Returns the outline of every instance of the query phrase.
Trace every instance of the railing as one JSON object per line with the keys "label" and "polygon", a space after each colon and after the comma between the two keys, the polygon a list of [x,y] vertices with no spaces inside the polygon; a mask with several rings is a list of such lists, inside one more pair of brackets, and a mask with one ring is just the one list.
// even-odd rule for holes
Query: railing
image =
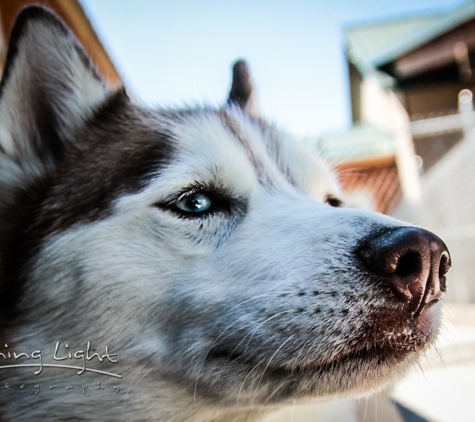
{"label": "railing", "polygon": [[415,121],[410,123],[410,131],[413,136],[419,136],[434,135],[451,131],[465,129],[471,126],[475,123],[475,111],[471,111],[467,112],[444,116]]}
{"label": "railing", "polygon": [[463,302],[475,302],[475,181],[475,143],[475,112],[473,108],[472,93],[464,89],[459,95],[459,113],[411,122],[409,128],[416,145],[424,148],[419,151],[420,155],[425,155],[427,159],[437,157],[432,163],[427,162],[426,173],[421,175],[422,203],[411,221],[435,232],[447,243],[452,254],[454,265],[450,275],[452,283],[449,295],[452,301]]}

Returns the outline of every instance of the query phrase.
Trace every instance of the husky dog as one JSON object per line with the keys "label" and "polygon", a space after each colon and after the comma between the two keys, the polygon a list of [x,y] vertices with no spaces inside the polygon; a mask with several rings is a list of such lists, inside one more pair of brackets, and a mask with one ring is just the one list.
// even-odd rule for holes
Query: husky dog
{"label": "husky dog", "polygon": [[108,88],[71,32],[54,14],[36,5],[22,10],[13,28],[0,89],[0,266],[1,332],[0,355],[0,418],[5,421],[255,421],[289,405],[369,394],[387,385],[433,343],[439,326],[440,301],[446,288],[445,276],[451,264],[449,253],[441,240],[429,232],[376,213],[346,208],[333,174],[311,148],[256,115],[251,81],[245,62],[236,63],[228,103],[221,108],[194,108],[175,110],[149,110],[133,103],[123,87]]}

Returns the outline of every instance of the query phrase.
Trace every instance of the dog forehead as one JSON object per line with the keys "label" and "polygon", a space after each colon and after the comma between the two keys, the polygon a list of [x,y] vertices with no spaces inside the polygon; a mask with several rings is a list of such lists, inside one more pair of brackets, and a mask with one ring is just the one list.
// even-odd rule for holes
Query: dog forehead
{"label": "dog forehead", "polygon": [[342,193],[337,178],[336,174],[328,163],[321,157],[310,143],[304,140],[294,136],[283,130],[273,127],[269,127],[269,133],[267,137],[269,155],[271,155],[277,166],[291,184],[312,197],[320,201],[324,199],[328,196],[341,197]]}
{"label": "dog forehead", "polygon": [[[253,140],[251,152],[251,143],[246,147],[242,143],[223,121],[223,114],[218,111],[204,111],[176,122],[172,122],[168,128],[173,140],[174,150],[174,158],[168,163],[166,171],[162,172],[159,184],[171,190],[198,182],[221,186],[239,195],[249,193],[264,172],[267,178],[277,179],[279,176],[269,161],[264,166],[265,156],[265,149],[258,132],[245,121],[241,122],[241,136]],[[252,159],[259,155],[259,165]]]}
{"label": "dog forehead", "polygon": [[255,119],[232,107],[214,111],[210,111],[193,114],[172,123],[169,129],[173,135],[177,157],[172,166],[175,170],[177,179],[190,180],[197,178],[206,181],[220,180],[224,186],[240,188],[248,191],[255,182],[266,189],[285,191],[296,189],[311,195],[316,199],[321,200],[328,194],[339,195],[335,176],[327,165],[307,143],[276,127],[260,119]]}

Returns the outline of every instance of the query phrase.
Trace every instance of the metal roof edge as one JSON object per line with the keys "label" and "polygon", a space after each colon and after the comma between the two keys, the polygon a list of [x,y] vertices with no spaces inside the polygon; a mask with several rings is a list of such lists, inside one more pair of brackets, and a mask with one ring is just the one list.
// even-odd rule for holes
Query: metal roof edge
{"label": "metal roof edge", "polygon": [[310,142],[322,156],[330,162],[337,162],[341,164],[350,161],[366,160],[392,156],[396,153],[396,148],[394,136],[391,133],[376,125],[368,123],[360,123],[346,128],[321,134]]}
{"label": "metal roof edge", "polygon": [[[359,49],[355,42],[349,37],[347,36],[346,44],[345,49],[345,53],[347,60],[353,64],[357,68],[359,72],[362,76],[366,76],[375,72],[376,72],[376,67],[359,52]],[[352,57],[352,52],[358,55],[357,57]]]}
{"label": "metal roof edge", "polygon": [[423,44],[438,35],[440,35],[475,17],[475,2],[471,1],[464,4],[445,17],[441,17],[440,21],[429,25],[426,29],[422,30],[419,34],[408,39],[403,40],[386,51],[380,56],[373,59],[372,63],[375,68],[382,66]]}

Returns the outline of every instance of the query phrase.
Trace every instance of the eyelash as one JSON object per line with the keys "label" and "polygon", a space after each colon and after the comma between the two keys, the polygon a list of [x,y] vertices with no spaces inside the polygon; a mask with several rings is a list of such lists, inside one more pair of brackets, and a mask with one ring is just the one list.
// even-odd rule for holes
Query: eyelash
{"label": "eyelash", "polygon": [[[197,185],[195,186],[191,186],[176,193],[162,203],[156,204],[159,207],[172,212],[182,218],[194,219],[205,218],[211,215],[219,212],[230,215],[233,213],[234,209],[238,207],[227,195],[219,193],[216,189],[211,189],[208,187]],[[191,209],[195,205],[198,210],[186,210],[186,200],[194,197],[198,199],[201,195],[201,198],[210,202],[209,206],[201,211],[198,202],[189,204]],[[182,208],[178,205],[182,202]]]}
{"label": "eyelash", "polygon": [[[234,212],[233,208],[244,209],[245,207],[241,206],[230,199],[227,195],[219,193],[214,189],[206,188],[203,186],[195,185],[197,186],[191,186],[178,192],[162,203],[156,204],[154,205],[168,210],[180,216],[180,217],[192,219],[204,218],[212,214],[219,212],[230,215]],[[195,194],[197,196],[201,195],[203,199],[209,200],[209,207],[203,210],[189,211],[179,207],[179,202],[192,198]],[[333,207],[338,208],[342,206],[342,201],[332,195],[328,195],[325,199],[325,203]]]}

